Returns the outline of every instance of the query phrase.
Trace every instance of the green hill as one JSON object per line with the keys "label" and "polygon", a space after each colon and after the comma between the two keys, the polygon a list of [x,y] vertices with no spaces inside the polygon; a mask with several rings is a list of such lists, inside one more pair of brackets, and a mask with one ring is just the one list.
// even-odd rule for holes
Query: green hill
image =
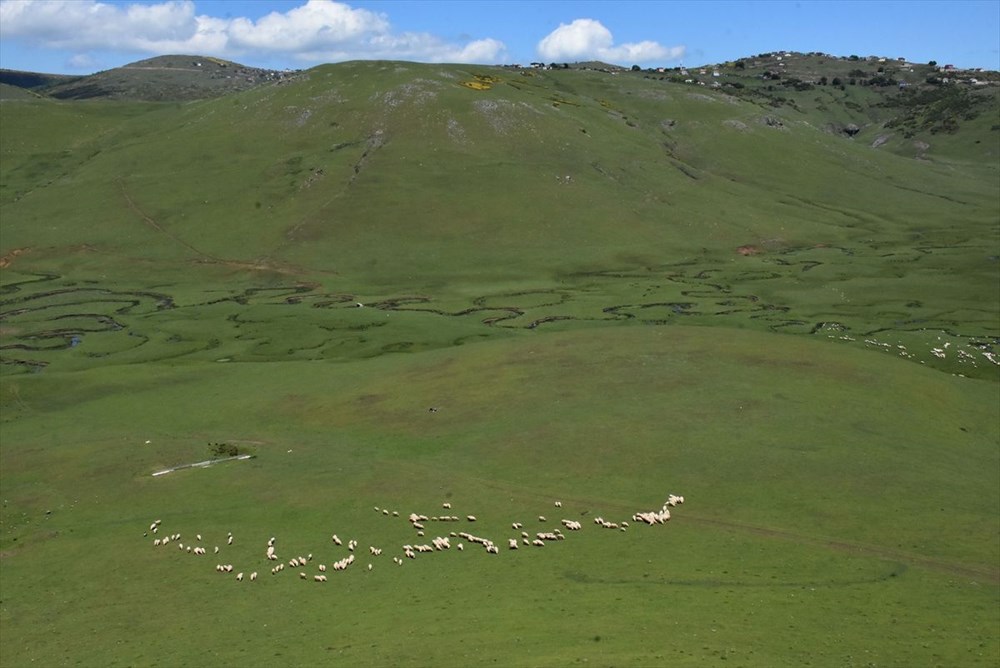
{"label": "green hill", "polygon": [[[273,664],[468,665],[473,660],[509,665],[697,665],[735,659],[738,665],[995,665],[1000,655],[998,596],[1000,257],[997,86],[930,82],[931,65],[915,67],[913,88],[831,81],[869,63],[806,54],[768,55],[699,71],[607,71],[596,64],[551,69],[375,62],[331,64],[233,91],[194,84],[236,67],[183,55],[127,68],[128,83],[86,83],[0,104],[0,464],[3,478],[0,543],[5,665],[168,663]],[[406,559],[402,546],[455,531],[486,536],[501,548],[494,556],[473,543]],[[671,492],[687,497],[667,525],[643,526],[631,515],[660,508]],[[405,519],[412,512],[433,516],[448,502],[462,522],[427,520],[424,538]],[[514,521],[530,532],[565,530],[565,540],[524,546]],[[359,539],[358,564],[341,573],[331,565],[349,553],[330,539]],[[274,576],[264,550],[273,535],[283,562],[314,555]],[[254,458],[151,474],[209,459],[221,451]],[[179,531],[184,548],[208,547],[205,557],[151,541]],[[633,526],[603,529],[594,516]],[[582,521],[577,533],[558,520]]]}
{"label": "green hill", "polygon": [[57,99],[110,99],[151,101],[182,101],[217,97],[264,84],[285,81],[294,76],[294,72],[262,69],[212,57],[183,55],[170,55],[151,58],[87,76],[66,76],[19,72],[7,70],[0,71],[0,82],[35,90]]}

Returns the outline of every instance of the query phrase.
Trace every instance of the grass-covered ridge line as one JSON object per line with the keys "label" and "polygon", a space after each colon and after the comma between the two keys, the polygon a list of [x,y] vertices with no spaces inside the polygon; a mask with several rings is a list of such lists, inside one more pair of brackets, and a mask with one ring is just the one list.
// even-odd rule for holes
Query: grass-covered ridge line
{"label": "grass-covered ridge line", "polygon": [[[900,110],[879,105],[898,91],[868,86],[785,86],[763,79],[740,88],[674,82],[668,74],[359,62],[316,67],[289,80],[195,101],[4,99],[0,105],[0,624],[6,665],[472,665],[747,665],[995,665],[1000,658],[997,509],[1000,505],[1000,260],[996,106],[989,87],[977,89],[982,113],[931,137],[932,104],[917,106],[907,127],[883,127]],[[501,554],[466,545],[406,559],[403,548],[453,531],[489,537]],[[671,492],[687,498],[666,526],[603,529],[594,516],[617,522],[659,507]],[[567,539],[509,551],[516,521],[530,534],[560,526]],[[273,535],[283,562],[312,553],[307,567],[273,575],[264,550]],[[811,81],[827,65],[794,58],[783,80]],[[440,514],[446,501],[462,524],[428,521],[420,538],[406,516]],[[359,562],[331,573],[353,537]],[[151,542],[179,531],[184,550]],[[774,63],[747,59],[743,76]],[[251,459],[177,468],[246,454]]]}

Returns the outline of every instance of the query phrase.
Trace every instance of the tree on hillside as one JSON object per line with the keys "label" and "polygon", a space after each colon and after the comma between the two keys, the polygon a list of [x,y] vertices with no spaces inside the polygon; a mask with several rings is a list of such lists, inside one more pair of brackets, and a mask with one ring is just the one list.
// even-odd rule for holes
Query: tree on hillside
{"label": "tree on hillside", "polygon": [[641,70],[640,66],[638,64],[634,64],[631,68],[631,71],[636,72]]}

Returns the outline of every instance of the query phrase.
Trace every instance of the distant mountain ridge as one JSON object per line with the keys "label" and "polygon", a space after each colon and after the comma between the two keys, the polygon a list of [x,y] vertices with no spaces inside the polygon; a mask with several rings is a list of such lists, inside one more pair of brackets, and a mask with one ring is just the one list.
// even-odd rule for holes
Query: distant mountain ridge
{"label": "distant mountain ridge", "polygon": [[0,83],[31,89],[40,94],[57,99],[88,99],[103,98],[148,101],[179,101],[210,98],[244,90],[266,83],[282,81],[293,75],[293,71],[282,71],[251,67],[234,62],[211,57],[192,55],[166,55],[142,60],[87,76],[70,76],[0,70]]}

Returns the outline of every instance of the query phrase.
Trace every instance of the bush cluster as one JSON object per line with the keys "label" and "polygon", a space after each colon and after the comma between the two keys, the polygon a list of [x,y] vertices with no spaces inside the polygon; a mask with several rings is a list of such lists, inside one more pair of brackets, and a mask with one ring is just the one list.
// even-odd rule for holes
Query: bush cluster
{"label": "bush cluster", "polygon": [[213,456],[218,457],[234,457],[240,454],[238,446],[223,442],[208,443]]}

